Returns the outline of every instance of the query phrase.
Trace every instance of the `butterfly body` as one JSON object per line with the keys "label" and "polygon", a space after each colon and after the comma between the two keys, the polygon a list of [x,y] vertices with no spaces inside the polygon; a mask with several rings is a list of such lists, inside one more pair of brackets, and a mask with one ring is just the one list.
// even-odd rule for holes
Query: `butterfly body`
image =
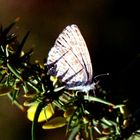
{"label": "butterfly body", "polygon": [[48,66],[48,70],[49,74],[55,76],[59,79],[64,83],[65,88],[72,90],[76,90],[80,91],[87,92],[90,90],[94,90],[95,86],[95,84],[93,81],[93,73],[92,66],[89,54],[86,43],[85,42],[77,25],[73,24],[68,26],[67,26],[58,37],[55,42],[48,55],[48,57],[46,65]]}
{"label": "butterfly body", "polygon": [[67,88],[70,90],[75,90],[87,93],[87,92],[91,90],[95,90],[95,87],[96,83],[94,82],[91,84],[87,85],[83,85]]}

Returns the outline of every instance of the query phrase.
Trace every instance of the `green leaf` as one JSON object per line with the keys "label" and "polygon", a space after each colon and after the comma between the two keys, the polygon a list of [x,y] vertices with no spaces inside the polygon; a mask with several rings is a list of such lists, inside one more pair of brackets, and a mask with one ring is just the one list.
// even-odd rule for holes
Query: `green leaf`
{"label": "green leaf", "polygon": [[13,95],[9,93],[10,94],[7,94],[9,98],[12,102],[14,104],[21,110],[24,111],[24,107],[19,103],[17,99],[14,99],[13,101]]}
{"label": "green leaf", "polygon": [[80,125],[76,126],[76,127],[72,129],[72,131],[69,136],[68,140],[74,140],[74,139],[76,135],[79,131],[80,129]]}
{"label": "green leaf", "polygon": [[98,102],[104,104],[114,107],[115,105],[111,103],[96,97],[88,96],[84,96],[84,99],[90,101]]}
{"label": "green leaf", "polygon": [[8,63],[7,62],[7,66],[9,69],[16,77],[22,81],[23,81],[23,80],[20,74],[13,66]]}
{"label": "green leaf", "polygon": [[93,128],[91,126],[89,129],[90,137],[90,139],[93,140]]}

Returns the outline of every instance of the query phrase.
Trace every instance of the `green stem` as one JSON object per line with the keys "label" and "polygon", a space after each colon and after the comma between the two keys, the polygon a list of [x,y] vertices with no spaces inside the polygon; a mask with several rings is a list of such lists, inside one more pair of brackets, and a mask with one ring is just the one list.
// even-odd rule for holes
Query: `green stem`
{"label": "green stem", "polygon": [[31,137],[32,140],[36,140],[36,125],[38,122],[38,118],[41,111],[43,107],[43,103],[41,102],[39,102],[39,103],[36,110],[33,122],[32,123],[31,135],[32,139]]}

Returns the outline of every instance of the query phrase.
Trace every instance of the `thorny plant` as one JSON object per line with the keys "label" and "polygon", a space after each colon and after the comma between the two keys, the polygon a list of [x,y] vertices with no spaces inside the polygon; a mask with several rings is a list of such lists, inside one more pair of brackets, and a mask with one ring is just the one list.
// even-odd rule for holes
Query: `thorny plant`
{"label": "thorny plant", "polygon": [[[27,52],[23,52],[23,47],[26,40],[29,34],[29,32],[25,35],[21,42],[19,42],[15,33],[9,33],[12,27],[15,25],[16,21],[5,28],[0,27],[0,96],[8,96],[14,104],[15,103],[22,111],[27,107],[28,117],[32,122],[32,140],[36,140],[36,124],[41,121],[45,122],[43,126],[44,129],[54,129],[60,127],[66,126],[66,131],[68,136],[68,140],[77,139],[75,140],[87,139],[94,140],[94,135],[96,132],[96,139],[103,140],[119,140],[138,135],[138,130],[135,134],[136,127],[132,132],[129,128],[133,126],[134,123],[133,118],[130,114],[127,113],[125,104],[115,105],[108,100],[107,92],[102,89],[99,84],[96,87],[95,94],[91,93],[87,96],[87,94],[83,93],[66,90],[63,85],[57,78],[52,76],[48,74],[47,70],[47,66],[42,65],[38,63],[31,63],[30,59],[33,51],[32,49]],[[24,94],[24,103],[19,98],[23,98]],[[31,108],[34,108],[34,112],[30,112]],[[42,119],[41,115],[44,117]]]}

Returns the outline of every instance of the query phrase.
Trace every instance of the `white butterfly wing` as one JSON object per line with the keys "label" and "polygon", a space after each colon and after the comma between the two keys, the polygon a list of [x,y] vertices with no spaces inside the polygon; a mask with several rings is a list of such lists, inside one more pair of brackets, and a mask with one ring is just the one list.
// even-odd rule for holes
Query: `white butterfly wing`
{"label": "white butterfly wing", "polygon": [[73,24],[74,25],[67,26],[58,37],[56,40],[54,45],[50,51],[48,55],[47,63],[49,72],[51,75],[55,75],[57,77],[69,87],[74,87],[89,84],[92,82],[93,74],[92,70],[92,66],[89,54],[86,43],[85,43],[84,39],[81,34],[80,31],[77,26]]}

